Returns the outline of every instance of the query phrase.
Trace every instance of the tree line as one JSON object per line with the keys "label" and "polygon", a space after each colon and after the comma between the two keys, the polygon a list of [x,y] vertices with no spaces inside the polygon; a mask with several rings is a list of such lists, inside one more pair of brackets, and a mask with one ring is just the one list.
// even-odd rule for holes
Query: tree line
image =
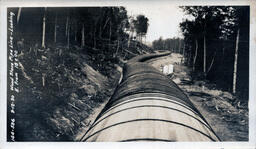
{"label": "tree line", "polygon": [[125,7],[80,7],[64,8],[46,7],[44,8],[20,8],[15,10],[17,13],[17,24],[19,32],[17,36],[28,44],[36,44],[40,47],[44,47],[59,44],[64,45],[68,47],[71,45],[77,45],[82,47],[87,46],[95,48],[102,48],[102,41],[108,42],[108,45],[121,42],[121,41],[131,39],[131,40],[136,39],[140,41],[142,37],[146,35],[148,26],[148,18],[143,15],[133,16],[128,16]]}
{"label": "tree line", "polygon": [[152,43],[153,49],[158,50],[166,50],[171,51],[176,53],[180,53],[183,54],[184,50],[184,43],[183,39],[179,38],[174,38],[162,39],[162,38],[161,36],[158,40],[154,40]]}
{"label": "tree line", "polygon": [[249,81],[249,6],[182,6],[181,9],[193,19],[185,19],[180,25],[184,38],[185,55],[187,64],[191,66],[194,72],[202,72],[203,78],[209,79],[209,80],[214,82],[223,89],[230,91],[239,96],[241,101],[248,101]]}

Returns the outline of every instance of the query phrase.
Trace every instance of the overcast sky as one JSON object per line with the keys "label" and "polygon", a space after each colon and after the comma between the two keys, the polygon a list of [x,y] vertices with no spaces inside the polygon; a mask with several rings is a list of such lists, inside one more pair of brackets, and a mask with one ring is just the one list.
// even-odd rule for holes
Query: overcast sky
{"label": "overcast sky", "polygon": [[182,18],[184,18],[184,14],[180,8],[176,5],[165,3],[159,3],[157,4],[137,5],[133,5],[125,6],[128,12],[128,15],[135,15],[141,14],[145,15],[149,20],[149,25],[147,35],[147,42],[151,42],[154,40],[159,39],[162,35],[163,39],[175,37],[182,37],[182,35],[179,29],[179,23],[182,22]]}

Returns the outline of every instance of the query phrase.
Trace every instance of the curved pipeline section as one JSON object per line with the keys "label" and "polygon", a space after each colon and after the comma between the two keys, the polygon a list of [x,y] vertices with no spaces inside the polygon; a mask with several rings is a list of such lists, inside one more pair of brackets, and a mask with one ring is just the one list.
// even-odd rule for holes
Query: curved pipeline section
{"label": "curved pipeline section", "polygon": [[172,53],[167,51],[165,52],[150,54],[146,54],[137,56],[131,59],[126,63],[130,64],[128,63],[144,62],[151,59],[158,57],[170,55]]}
{"label": "curved pipeline section", "polygon": [[127,62],[123,69],[123,78],[111,98],[96,119],[92,125],[81,139],[81,141],[118,141],[122,142],[133,141],[166,141],[170,142],[175,141],[219,141],[219,139],[205,119],[195,107],[183,91],[171,80],[156,69],[143,62],[152,58],[167,55],[171,53],[164,53],[160,54],[152,54],[136,57]]}

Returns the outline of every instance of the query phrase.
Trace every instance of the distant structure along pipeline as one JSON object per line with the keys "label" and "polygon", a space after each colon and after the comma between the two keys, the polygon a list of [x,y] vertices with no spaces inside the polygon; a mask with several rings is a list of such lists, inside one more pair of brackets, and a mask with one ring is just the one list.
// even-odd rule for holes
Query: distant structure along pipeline
{"label": "distant structure along pipeline", "polygon": [[122,142],[133,141],[166,141],[170,142],[177,141],[220,141],[216,134],[200,113],[195,107],[184,92],[169,78],[156,69],[144,62],[149,59],[170,54],[171,53],[163,53],[161,54],[150,54],[136,57],[127,62],[123,69],[123,76],[122,80],[115,90],[115,92],[89,129],[81,139],[81,141],[100,141],[104,142],[109,141],[115,142],[118,141]]}

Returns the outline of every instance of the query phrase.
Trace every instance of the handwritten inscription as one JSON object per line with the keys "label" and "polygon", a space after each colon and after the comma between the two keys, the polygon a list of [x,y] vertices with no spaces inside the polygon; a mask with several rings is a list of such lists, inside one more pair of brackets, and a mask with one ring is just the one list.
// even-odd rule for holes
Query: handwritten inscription
{"label": "handwritten inscription", "polygon": [[10,107],[10,122],[8,123],[10,128],[10,137],[11,141],[15,141],[15,115],[14,117],[15,111],[15,103],[16,99],[15,94],[16,96],[18,92],[19,94],[19,76],[18,71],[19,67],[18,52],[15,48],[14,50],[14,23],[15,13],[11,12],[9,12],[8,23],[9,21],[8,30],[9,35],[8,38],[8,47],[9,51],[8,54],[9,68],[8,72],[9,76],[9,88],[10,92],[9,93],[10,95],[8,100],[10,101],[8,106]]}

